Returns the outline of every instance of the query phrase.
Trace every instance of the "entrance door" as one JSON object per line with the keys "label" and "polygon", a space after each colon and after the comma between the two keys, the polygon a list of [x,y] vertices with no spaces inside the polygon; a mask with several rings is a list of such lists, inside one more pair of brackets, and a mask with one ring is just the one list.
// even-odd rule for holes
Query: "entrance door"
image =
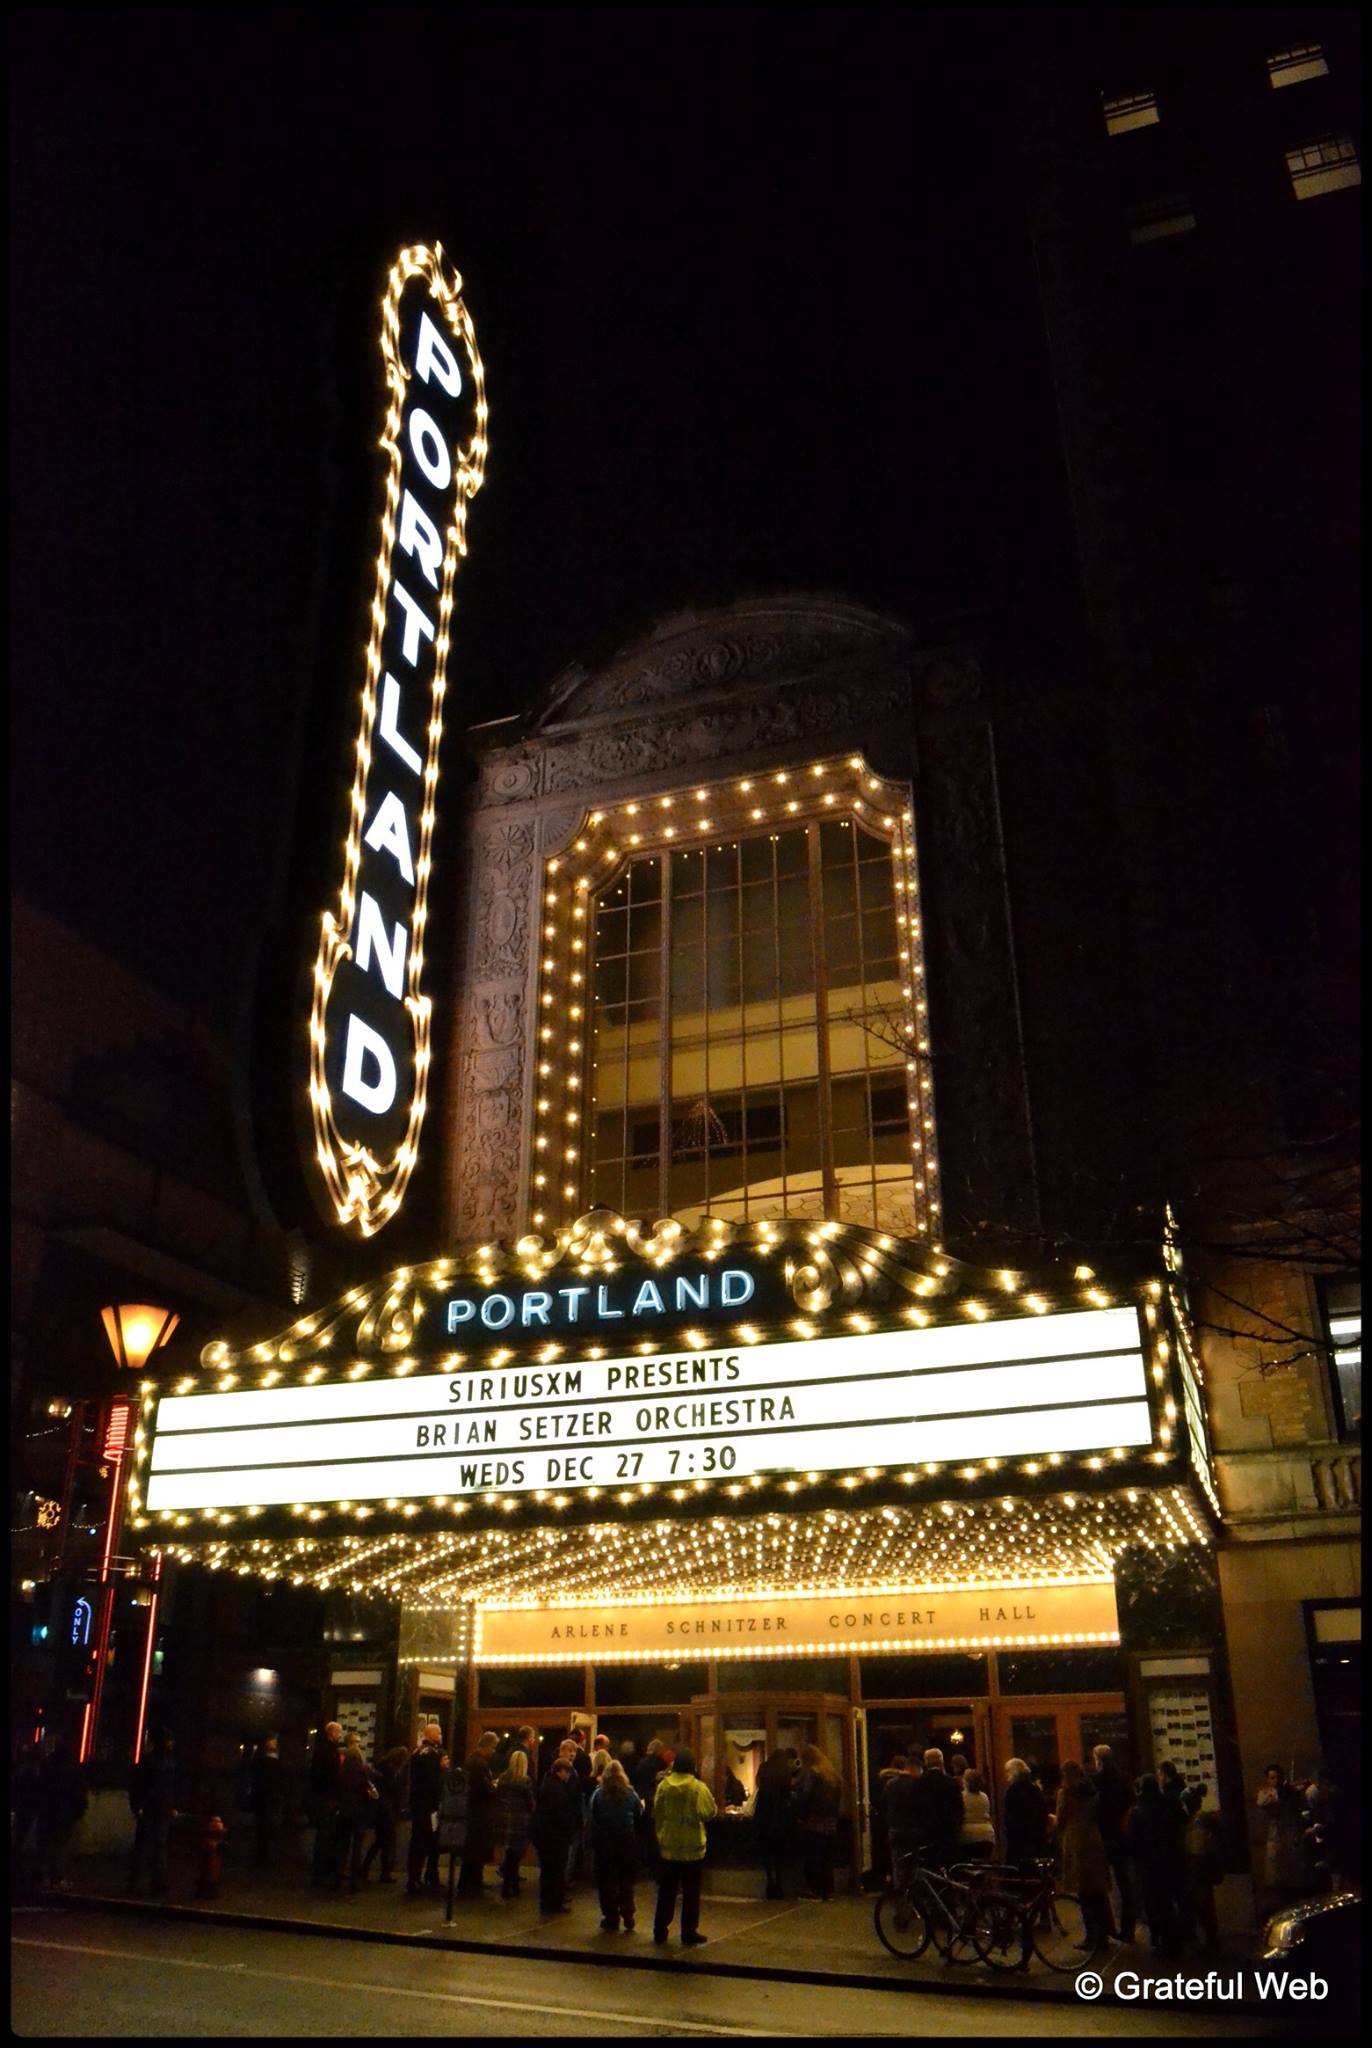
{"label": "entrance door", "polygon": [[1073,1760],[1091,1768],[1091,1751],[1097,1744],[1109,1744],[1114,1761],[1128,1777],[1138,1768],[1130,1746],[1123,1696],[1118,1694],[1097,1695],[1004,1697],[994,1703],[995,1775],[998,1795],[1003,1788],[1004,1765],[1010,1757],[1018,1757],[1030,1766],[1050,1801],[1057,1795],[1063,1762]]}

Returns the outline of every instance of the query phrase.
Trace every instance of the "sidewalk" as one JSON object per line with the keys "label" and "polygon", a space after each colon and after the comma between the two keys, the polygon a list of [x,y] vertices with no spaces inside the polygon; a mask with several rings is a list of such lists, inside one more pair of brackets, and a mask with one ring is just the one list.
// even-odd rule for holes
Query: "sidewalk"
{"label": "sidewalk", "polygon": [[[287,1839],[277,1868],[258,1872],[227,1857],[219,1897],[211,1902],[194,1898],[192,1852],[174,1844],[168,1894],[160,1900],[129,1897],[125,1856],[73,1855],[69,1890],[43,1899],[86,1908],[259,1927],[314,1936],[497,1953],[599,1965],[888,1989],[929,1990],[985,1998],[1077,2003],[1072,1976],[1047,1970],[1035,1958],[1027,1971],[1001,1972],[979,1963],[951,1967],[932,1952],[913,1965],[890,1956],[875,1934],[872,1896],[840,1892],[830,1902],[764,1900],[761,1877],[747,1871],[707,1870],[701,1922],[708,1944],[683,1951],[676,1934],[661,1948],[652,1942],[653,1887],[649,1879],[640,1880],[638,1923],[634,1934],[603,1932],[593,1883],[579,1885],[571,1912],[545,1920],[538,1912],[536,1871],[526,1867],[520,1899],[502,1902],[498,1889],[455,1901],[452,1924],[446,1922],[446,1889],[410,1899],[403,1884],[369,1883],[357,1894],[310,1887],[299,1841]],[[1108,1989],[1121,1968],[1159,1976],[1179,1966],[1155,1964],[1143,1948],[1131,1944],[1094,1961]],[[1187,1960],[1185,1970],[1239,1972],[1255,1953],[1254,1939],[1229,1936],[1218,1959]]]}

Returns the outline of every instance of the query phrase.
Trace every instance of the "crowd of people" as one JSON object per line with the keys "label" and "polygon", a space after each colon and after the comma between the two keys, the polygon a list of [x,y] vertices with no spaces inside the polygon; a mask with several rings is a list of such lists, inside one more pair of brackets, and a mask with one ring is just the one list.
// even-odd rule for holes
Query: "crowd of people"
{"label": "crowd of people", "polygon": [[[1058,1888],[1081,1900],[1086,1946],[1131,1942],[1144,1926],[1152,1949],[1169,1959],[1190,1942],[1211,1953],[1219,1944],[1215,1892],[1227,1868],[1219,1813],[1207,1804],[1204,1784],[1186,1782],[1172,1761],[1131,1781],[1104,1744],[1096,1746],[1089,1769],[1071,1759],[1062,1765],[1055,1798],[1044,1790],[1040,1773],[1018,1757],[1006,1761],[999,1852],[986,1787],[961,1757],[946,1761],[940,1749],[893,1758],[878,1780],[878,1874],[888,1875],[912,1854],[935,1866],[983,1859],[1021,1868],[1051,1854],[1056,1860]],[[1303,1789],[1289,1783],[1273,1764],[1256,1796],[1267,1823],[1266,1855],[1258,1901],[1269,1908],[1337,1885],[1352,1868],[1343,1803],[1325,1771]]]}
{"label": "crowd of people", "polygon": [[[652,1740],[640,1761],[631,1744],[616,1758],[604,1736],[587,1745],[582,1730],[564,1740],[539,1781],[539,1738],[533,1727],[522,1727],[502,1753],[498,1736],[485,1732],[460,1767],[455,1768],[438,1722],[426,1723],[414,1752],[394,1748],[375,1767],[366,1763],[358,1738],[333,1721],[319,1731],[309,1768],[309,1818],[314,1831],[311,1883],[356,1893],[379,1858],[378,1882],[395,1881],[397,1819],[409,1811],[406,1893],[415,1897],[441,1889],[440,1860],[445,1852],[460,1859],[458,1897],[494,1891],[486,1870],[496,1866],[502,1900],[517,1899],[525,1886],[524,1863],[531,1846],[537,1858],[539,1908],[548,1917],[571,1909],[571,1893],[589,1874],[595,1881],[604,1931],[636,1928],[636,1881],[645,1873],[655,1881],[654,1941],[666,1943],[679,1912],[681,1944],[695,1947],[707,1939],[699,1930],[701,1875],[715,1803],[689,1752]],[[263,1855],[279,1810],[275,1749],[254,1762],[253,1797]]]}
{"label": "crowd of people", "polygon": [[[506,1743],[486,1732],[458,1768],[437,1722],[427,1722],[413,1751],[400,1744],[369,1762],[359,1736],[333,1721],[319,1730],[308,1766],[307,1815],[312,1831],[310,1883],[349,1894],[400,1880],[401,1821],[410,1817],[403,1876],[410,1897],[439,1890],[441,1855],[460,1858],[459,1896],[495,1891],[508,1902],[524,1892],[529,1851],[537,1858],[538,1907],[546,1917],[569,1911],[576,1886],[593,1879],[605,1932],[634,1931],[640,1879],[654,1888],[653,1939],[664,1944],[676,1923],[683,1946],[700,1945],[701,1878],[715,1802],[689,1751],[654,1737],[642,1751],[578,1729],[561,1742],[540,1777],[540,1735],[525,1725]],[[933,1747],[892,1757],[872,1785],[873,1876],[885,1882],[912,1856],[938,1866],[978,1860],[1022,1867],[1054,1855],[1060,1889],[1080,1898],[1088,1943],[1131,1942],[1142,1925],[1158,1954],[1174,1958],[1188,1941],[1210,1951],[1219,1944],[1214,1891],[1226,1868],[1219,1816],[1169,1762],[1132,1781],[1103,1744],[1092,1751],[1090,1768],[1068,1760],[1051,1798],[1039,1769],[1013,1756],[1006,1764],[998,1832],[989,1786],[963,1755]],[[733,1779],[729,1804],[747,1817],[767,1899],[782,1899],[798,1865],[802,1898],[831,1899],[844,1800],[839,1775],[823,1749],[776,1750],[760,1765],[751,1791]],[[1341,1884],[1353,1869],[1344,1802],[1325,1771],[1301,1788],[1273,1764],[1255,1798],[1267,1828],[1259,1903],[1269,1907]],[[20,1881],[63,1887],[69,1844],[88,1797],[69,1745],[20,1752],[13,1778],[14,1866]],[[166,1894],[177,1766],[172,1736],[155,1730],[132,1774],[128,1795],[135,1820],[128,1888]],[[247,1781],[256,1865],[273,1868],[291,1801],[276,1737],[258,1743]]]}
{"label": "crowd of people", "polygon": [[977,1773],[932,1747],[920,1757],[897,1757],[883,1775],[882,1801],[890,1866],[912,1853],[937,1866],[983,1859],[1021,1868],[1050,1855],[1056,1857],[1059,1888],[1080,1898],[1087,1942],[1093,1949],[1109,1941],[1132,1942],[1141,1919],[1156,1951],[1171,1956],[1190,1938],[1209,1950],[1218,1944],[1213,1888],[1225,1874],[1218,1815],[1204,1807],[1204,1787],[1186,1785],[1171,1763],[1133,1782],[1120,1770],[1107,1744],[1093,1749],[1090,1769],[1071,1759],[1062,1765],[1056,1796],[1050,1799],[1036,1770],[1017,1756],[1007,1760],[1002,1805],[1003,1840],[998,1849],[987,1789]]}

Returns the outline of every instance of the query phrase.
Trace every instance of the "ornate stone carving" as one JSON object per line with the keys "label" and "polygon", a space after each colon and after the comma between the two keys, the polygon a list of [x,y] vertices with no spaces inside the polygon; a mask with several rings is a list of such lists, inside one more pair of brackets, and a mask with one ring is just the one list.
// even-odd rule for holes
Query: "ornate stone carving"
{"label": "ornate stone carving", "polygon": [[475,1005],[476,1027],[474,1041],[478,1048],[511,1046],[519,1040],[522,1022],[523,998],[518,990],[502,990],[487,994],[478,994]]}
{"label": "ornate stone carving", "polygon": [[522,974],[527,959],[529,906],[533,872],[532,858],[534,839],[531,827],[524,825],[501,825],[486,833],[482,839],[477,919],[477,937],[473,966],[476,979],[485,980],[501,975]]}
{"label": "ornate stone carving", "polygon": [[571,805],[547,814],[543,820],[542,851],[545,857],[559,854],[570,844],[580,825],[584,813],[582,805]]}
{"label": "ornate stone carving", "polygon": [[473,1232],[512,1228],[519,1206],[519,1134],[521,1121],[524,1050],[524,997],[521,989],[507,986],[475,991],[470,1008],[469,1048],[463,1075],[458,1144],[461,1193],[458,1210],[459,1227]]}
{"label": "ornate stone carving", "polygon": [[599,717],[617,711],[669,703],[683,696],[718,690],[744,680],[798,679],[849,661],[885,639],[897,640],[896,630],[870,618],[836,616],[800,624],[784,608],[768,607],[761,614],[770,624],[750,626],[745,619],[730,621],[730,630],[695,623],[646,653],[641,645],[613,661],[596,675],[571,678],[555,700],[553,716],[556,723]]}
{"label": "ornate stone carving", "polygon": [[484,787],[489,794],[504,802],[518,801],[533,796],[537,789],[537,765],[534,759],[516,754],[502,754],[487,765],[484,778]]}
{"label": "ornate stone carving", "polygon": [[493,755],[483,762],[480,773],[480,800],[483,805],[510,803],[528,800],[539,793],[540,773],[540,755],[522,750],[511,750]]}
{"label": "ornate stone carving", "polygon": [[837,731],[851,733],[860,725],[898,710],[905,701],[904,681],[888,681],[842,688],[781,690],[734,704],[722,703],[686,716],[665,719],[649,727],[594,733],[549,749],[545,759],[545,790],[556,793],[594,789],[673,767],[725,760],[769,746],[786,745]]}

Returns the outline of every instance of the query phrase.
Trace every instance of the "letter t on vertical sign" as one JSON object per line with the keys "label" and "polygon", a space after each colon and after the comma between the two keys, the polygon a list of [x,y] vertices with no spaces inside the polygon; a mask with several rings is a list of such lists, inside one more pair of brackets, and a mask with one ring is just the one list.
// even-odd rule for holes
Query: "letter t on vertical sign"
{"label": "letter t on vertical sign", "polygon": [[385,466],[369,636],[365,650],[350,807],[336,907],[324,910],[309,1009],[309,1095],[312,1180],[324,1214],[348,1231],[370,1237],[398,1212],[417,1157],[431,1057],[431,1001],[423,989],[424,939],[455,574],[466,549],[466,508],[482,484],[488,444],[484,372],[458,277],[436,245],[405,247],[393,263],[381,307],[380,343],[388,405],[380,442]]}

